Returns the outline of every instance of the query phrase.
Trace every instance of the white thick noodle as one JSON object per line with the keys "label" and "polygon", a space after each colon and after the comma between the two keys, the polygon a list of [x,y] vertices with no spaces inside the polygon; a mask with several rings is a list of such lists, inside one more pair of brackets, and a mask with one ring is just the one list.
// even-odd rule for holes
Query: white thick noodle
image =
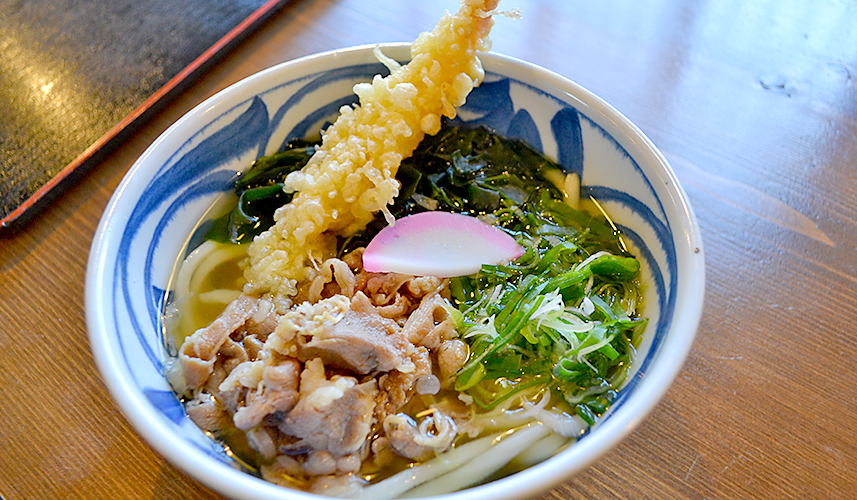
{"label": "white thick noodle", "polygon": [[416,498],[444,494],[463,489],[483,482],[533,444],[550,434],[550,430],[540,423],[534,422],[517,429],[492,446],[489,452],[479,455],[477,459],[472,459],[454,470],[422,485],[414,488],[402,495],[403,498]]}
{"label": "white thick noodle", "polygon": [[241,258],[246,255],[246,248],[238,245],[224,244],[219,244],[215,243],[215,250],[204,257],[199,263],[190,278],[190,290],[199,290],[206,277],[221,264],[230,260]]}
{"label": "white thick noodle", "polygon": [[578,439],[589,426],[582,418],[576,415],[571,415],[561,412],[556,412],[546,409],[541,409],[535,413],[535,418],[541,422],[554,433],[567,438]]}
{"label": "white thick noodle", "polygon": [[490,449],[494,443],[503,433],[499,433],[478,439],[457,447],[415,467],[410,468],[396,474],[378,483],[371,485],[356,492],[356,498],[396,498],[417,486],[442,475]]}
{"label": "white thick noodle", "polygon": [[215,303],[222,304],[224,307],[241,295],[240,290],[220,289],[210,291],[198,294],[197,297],[200,302],[207,303]]}
{"label": "white thick noodle", "polygon": [[565,196],[565,203],[575,210],[579,210],[580,200],[580,177],[575,173],[570,173],[566,175],[563,189]]}
{"label": "white thick noodle", "polygon": [[556,454],[561,448],[569,443],[569,439],[556,433],[552,433],[531,445],[518,455],[514,459],[513,463],[516,469],[524,469],[540,463]]}
{"label": "white thick noodle", "polygon": [[[189,254],[181,264],[177,274],[173,288],[173,296],[180,301],[189,301],[198,300],[203,303],[219,303],[225,306],[241,293],[236,285],[236,290],[215,290],[198,294],[200,286],[208,275],[221,264],[230,260],[246,256],[246,248],[236,245],[220,244],[210,240],[206,240]],[[183,314],[178,317],[175,330],[188,332],[190,327],[191,315]]]}
{"label": "white thick noodle", "polygon": [[206,240],[189,254],[182,263],[176,278],[174,290],[176,297],[187,297],[190,292],[190,286],[191,280],[201,262],[217,249],[216,243],[210,240]]}

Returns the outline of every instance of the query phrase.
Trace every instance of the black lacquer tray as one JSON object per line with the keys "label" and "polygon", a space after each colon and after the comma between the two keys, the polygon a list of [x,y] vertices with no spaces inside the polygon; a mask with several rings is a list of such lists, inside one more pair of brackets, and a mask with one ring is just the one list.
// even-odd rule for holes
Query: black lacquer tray
{"label": "black lacquer tray", "polygon": [[113,148],[133,129],[206,69],[216,59],[288,0],[0,0],[0,236],[10,235],[68,185]]}

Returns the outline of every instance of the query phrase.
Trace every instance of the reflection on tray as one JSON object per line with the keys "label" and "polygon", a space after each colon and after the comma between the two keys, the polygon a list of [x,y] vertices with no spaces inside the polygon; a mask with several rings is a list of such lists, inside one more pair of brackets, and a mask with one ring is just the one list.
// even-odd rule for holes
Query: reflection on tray
{"label": "reflection on tray", "polygon": [[180,0],[97,0],[83,3],[70,0],[47,2],[20,2],[13,0],[0,0],[0,117],[0,225],[0,235],[9,235],[122,139],[124,135],[206,68],[211,62],[288,0],[213,0],[203,3]]}

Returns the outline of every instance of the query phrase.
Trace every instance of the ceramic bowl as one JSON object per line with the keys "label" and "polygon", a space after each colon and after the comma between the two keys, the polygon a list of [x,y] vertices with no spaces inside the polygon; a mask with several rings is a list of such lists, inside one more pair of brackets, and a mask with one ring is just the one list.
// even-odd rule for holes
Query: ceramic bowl
{"label": "ceramic bowl", "polygon": [[[342,105],[355,102],[352,86],[387,70],[373,57],[373,45],[313,55],[273,67],[231,86],[197,106],[160,136],[133,165],[109,202],[93,242],[87,270],[86,311],[91,344],[99,370],[114,400],[140,435],[164,457],[207,486],[231,498],[286,499],[317,497],[270,484],[234,468],[228,455],[189,420],[162,373],[166,357],[162,325],[163,297],[177,258],[195,238],[194,228],[217,197],[230,189],[236,174],[261,155],[272,153],[292,139],[312,135],[335,116]],[[520,60],[489,53],[481,56],[487,76],[459,112],[465,122],[485,125],[506,136],[521,138],[582,177],[582,196],[594,196],[640,251],[648,284],[644,315],[651,319],[632,372],[610,412],[573,445],[540,464],[500,480],[449,495],[442,498],[527,498],[561,483],[596,460],[631,432],[660,400],[676,376],[692,344],[702,311],[704,283],[703,255],[699,229],[687,198],[662,154],[642,132],[603,100],[563,77]],[[408,44],[382,45],[385,54],[403,62],[409,59]]]}

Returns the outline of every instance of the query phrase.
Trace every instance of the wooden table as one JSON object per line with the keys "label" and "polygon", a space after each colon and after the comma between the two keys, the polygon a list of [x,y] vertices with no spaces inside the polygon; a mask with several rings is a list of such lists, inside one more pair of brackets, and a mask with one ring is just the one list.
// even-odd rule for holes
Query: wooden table
{"label": "wooden table", "polygon": [[[589,469],[548,494],[544,498],[855,498],[857,494],[857,384],[855,318],[857,314],[857,3],[837,0],[661,1],[504,0],[503,8],[521,7],[522,20],[499,19],[493,35],[495,51],[531,61],[571,78],[607,100],[639,126],[665,154],[685,188],[699,220],[705,243],[708,282],[705,311],[694,347],[675,384],[652,414],[620,445]],[[301,0],[289,5],[94,169],[21,232],[0,242],[0,494],[8,500],[51,498],[117,498],[177,499],[218,497],[167,462],[139,438],[110,399],[92,361],[84,322],[83,287],[89,245],[107,200],[135,159],[175,120],[209,95],[263,68],[310,53],[357,44],[411,40],[433,26],[445,9],[457,10],[455,0]]]}

